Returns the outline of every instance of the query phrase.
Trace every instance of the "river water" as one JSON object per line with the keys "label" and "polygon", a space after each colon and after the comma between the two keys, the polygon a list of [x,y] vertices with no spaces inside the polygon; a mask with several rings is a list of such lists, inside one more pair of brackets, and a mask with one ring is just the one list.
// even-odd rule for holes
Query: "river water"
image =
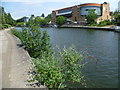
{"label": "river water", "polygon": [[[98,30],[87,29],[73,28],[43,28],[41,29],[47,30],[49,34],[51,39],[51,43],[53,47],[58,46],[61,48],[66,47],[70,47],[71,45],[75,45],[78,51],[82,53],[88,54],[94,57],[91,59],[87,59],[91,61],[87,61],[88,63],[82,70],[83,76],[84,74],[85,83],[87,84],[86,86],[90,88],[117,88],[118,86],[118,34],[117,32]],[[69,85],[72,87],[79,88],[82,86],[78,83],[73,83],[75,84]]]}

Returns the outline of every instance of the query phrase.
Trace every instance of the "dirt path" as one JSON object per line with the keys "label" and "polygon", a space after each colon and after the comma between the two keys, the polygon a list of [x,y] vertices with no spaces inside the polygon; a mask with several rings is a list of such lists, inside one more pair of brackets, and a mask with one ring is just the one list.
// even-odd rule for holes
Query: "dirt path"
{"label": "dirt path", "polygon": [[0,89],[1,87],[4,88],[26,88],[27,86],[26,87],[27,81],[26,83],[27,78],[27,74],[26,70],[30,67],[31,64],[30,63],[31,59],[26,51],[21,47],[19,47],[20,41],[12,35],[10,33],[9,29],[7,29],[3,31],[0,31],[0,72],[3,72],[1,73],[0,74]]}

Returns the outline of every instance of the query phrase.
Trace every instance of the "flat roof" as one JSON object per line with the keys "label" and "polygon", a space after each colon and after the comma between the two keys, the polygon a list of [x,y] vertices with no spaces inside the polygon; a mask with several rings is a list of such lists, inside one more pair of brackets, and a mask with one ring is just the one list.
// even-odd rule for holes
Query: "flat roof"
{"label": "flat roof", "polygon": [[53,12],[56,11],[60,11],[68,9],[71,9],[76,6],[81,6],[79,7],[86,6],[101,6],[101,4],[93,3],[86,3],[82,4],[73,6],[60,9],[51,11]]}

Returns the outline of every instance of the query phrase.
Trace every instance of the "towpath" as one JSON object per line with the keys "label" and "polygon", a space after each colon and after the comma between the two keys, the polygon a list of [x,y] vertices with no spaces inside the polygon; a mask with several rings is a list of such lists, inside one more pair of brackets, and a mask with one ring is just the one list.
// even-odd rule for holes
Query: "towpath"
{"label": "towpath", "polygon": [[18,39],[14,36],[10,34],[10,29],[7,29],[0,31],[0,89],[3,88],[27,88],[26,83],[27,85],[27,70],[31,65],[30,63],[31,59],[27,52],[21,47],[19,46],[20,42],[19,39]]}

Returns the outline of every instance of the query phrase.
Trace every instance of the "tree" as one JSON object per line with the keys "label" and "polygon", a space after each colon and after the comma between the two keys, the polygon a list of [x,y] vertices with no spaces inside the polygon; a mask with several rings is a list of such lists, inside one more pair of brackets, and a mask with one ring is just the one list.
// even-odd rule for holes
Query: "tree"
{"label": "tree", "polygon": [[44,26],[47,25],[47,21],[44,19],[43,18],[40,22],[40,26]]}
{"label": "tree", "polygon": [[38,25],[40,25],[40,23],[42,19],[42,18],[38,16],[38,17],[35,18],[35,23]]}
{"label": "tree", "polygon": [[115,20],[115,21],[119,26],[120,24],[120,12],[119,11],[115,11],[113,14],[113,16]]}
{"label": "tree", "polygon": [[2,24],[6,24],[5,16],[5,12],[3,7],[0,7],[0,19]]}
{"label": "tree", "polygon": [[21,18],[16,20],[16,22],[24,22],[24,18],[25,19],[28,17],[23,17]]}
{"label": "tree", "polygon": [[61,25],[65,23],[66,19],[64,16],[58,16],[56,20],[57,25]]}
{"label": "tree", "polygon": [[4,13],[2,16],[2,24],[6,24],[5,17]]}
{"label": "tree", "polygon": [[37,23],[35,23],[35,18],[34,20],[35,16],[32,14],[28,21],[28,23],[27,23],[29,27],[33,26]]}
{"label": "tree", "polygon": [[3,7],[0,7],[0,21],[3,25],[6,24],[13,25],[11,26],[15,25],[15,21],[12,17],[10,13],[7,13],[5,12]]}
{"label": "tree", "polygon": [[95,18],[96,20],[98,16],[96,15],[98,14],[96,14],[94,9],[90,9],[88,12],[88,13],[87,17],[86,15],[87,23],[92,24],[96,23],[95,22]]}
{"label": "tree", "polygon": [[45,19],[47,22],[48,23],[52,20],[51,15],[52,14],[48,14],[45,18]]}
{"label": "tree", "polygon": [[44,18],[45,16],[43,12],[41,16],[42,17]]}

